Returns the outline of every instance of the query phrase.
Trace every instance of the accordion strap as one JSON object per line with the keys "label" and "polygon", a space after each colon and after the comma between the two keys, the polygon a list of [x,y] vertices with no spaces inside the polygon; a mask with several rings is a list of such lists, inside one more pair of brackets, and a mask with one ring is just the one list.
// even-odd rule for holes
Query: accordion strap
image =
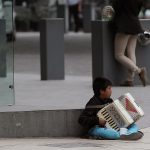
{"label": "accordion strap", "polygon": [[87,108],[99,108],[100,109],[108,105],[109,104],[105,104],[101,105],[91,105],[85,107]]}

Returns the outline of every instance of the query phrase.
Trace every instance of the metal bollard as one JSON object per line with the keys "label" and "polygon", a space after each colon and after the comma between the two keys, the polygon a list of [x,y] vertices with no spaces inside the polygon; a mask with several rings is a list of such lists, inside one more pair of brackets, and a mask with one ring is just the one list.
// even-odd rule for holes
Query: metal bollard
{"label": "metal bollard", "polygon": [[59,18],[56,18],[52,19],[41,19],[40,24],[40,49],[41,67],[41,80],[59,80],[64,79],[64,19]]}

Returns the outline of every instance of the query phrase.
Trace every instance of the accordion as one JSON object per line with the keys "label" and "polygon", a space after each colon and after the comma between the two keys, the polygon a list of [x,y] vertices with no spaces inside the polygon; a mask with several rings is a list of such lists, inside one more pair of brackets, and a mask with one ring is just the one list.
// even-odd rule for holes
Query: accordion
{"label": "accordion", "polygon": [[109,104],[100,110],[97,114],[98,117],[106,120],[107,122],[106,126],[109,127],[110,127],[118,131],[122,128],[127,127],[141,118],[144,114],[143,110],[139,107],[135,101],[135,100],[131,95],[130,93],[127,93],[123,95],[122,96],[115,100],[114,101],[113,103]]}

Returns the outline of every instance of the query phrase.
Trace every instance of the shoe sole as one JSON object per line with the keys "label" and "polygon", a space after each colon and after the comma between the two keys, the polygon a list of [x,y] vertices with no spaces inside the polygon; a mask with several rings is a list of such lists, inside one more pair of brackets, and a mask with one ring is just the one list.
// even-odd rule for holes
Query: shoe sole
{"label": "shoe sole", "polygon": [[133,133],[129,135],[121,135],[120,140],[130,140],[128,141],[132,140],[130,141],[134,140],[138,140],[142,138],[144,134],[140,131],[136,132],[138,133]]}

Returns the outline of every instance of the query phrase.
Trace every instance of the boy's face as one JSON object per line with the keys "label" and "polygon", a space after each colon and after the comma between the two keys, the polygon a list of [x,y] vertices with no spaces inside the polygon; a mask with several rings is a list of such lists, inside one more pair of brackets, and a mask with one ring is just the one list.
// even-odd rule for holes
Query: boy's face
{"label": "boy's face", "polygon": [[110,98],[110,97],[112,93],[112,86],[109,86],[105,89],[107,90],[102,90],[100,91],[101,93],[100,97],[103,99],[105,99]]}

